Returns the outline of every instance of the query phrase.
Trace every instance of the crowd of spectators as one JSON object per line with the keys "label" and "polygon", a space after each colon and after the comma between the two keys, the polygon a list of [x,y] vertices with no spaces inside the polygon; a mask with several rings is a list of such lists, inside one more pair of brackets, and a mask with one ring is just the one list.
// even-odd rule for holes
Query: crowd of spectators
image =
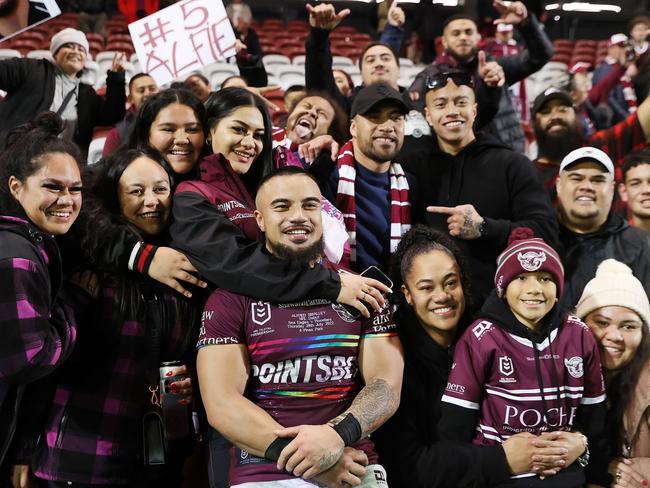
{"label": "crowd of spectators", "polygon": [[[63,9],[77,11],[78,28],[64,27],[49,38],[49,57],[0,59],[0,271],[0,485],[17,488],[164,487],[257,488],[306,487],[647,487],[650,480],[650,119],[650,18],[633,17],[627,33],[610,32],[600,60],[577,54],[565,65],[532,6],[519,1],[481,2],[481,22],[462,12],[442,20],[435,34],[418,18],[416,33],[407,40],[407,12],[396,2],[383,2],[377,38],[358,46],[358,82],[333,56],[337,28],[351,13],[330,4],[305,5],[304,83],[275,86],[265,58],[263,29],[246,3],[234,0],[225,7],[235,35],[237,75],[215,78],[200,70],[160,87],[151,73],[127,72],[127,55],[116,52],[100,90],[84,81],[93,35],[107,37],[113,12],[129,23],[174,3],[152,0],[61,2]],[[415,53],[426,62],[404,87],[405,59],[398,54]],[[556,73],[544,87],[532,82],[548,69]],[[430,5],[410,11],[420,15],[437,15]],[[11,10],[15,2],[0,2],[0,17]],[[99,141],[101,157],[89,150]]]}

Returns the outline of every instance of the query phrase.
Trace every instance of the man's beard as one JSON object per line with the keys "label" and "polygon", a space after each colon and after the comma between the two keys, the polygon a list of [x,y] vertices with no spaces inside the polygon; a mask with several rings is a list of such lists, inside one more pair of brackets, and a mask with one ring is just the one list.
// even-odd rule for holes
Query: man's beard
{"label": "man's beard", "polygon": [[478,47],[474,46],[467,54],[462,55],[454,51],[449,50],[449,54],[457,61],[461,64],[466,64],[472,60],[476,56],[478,51]]}
{"label": "man's beard", "polygon": [[293,264],[301,265],[308,265],[314,263],[323,255],[324,247],[323,237],[321,235],[321,238],[308,247],[297,250],[280,243],[276,243],[267,241],[267,245],[274,256],[289,261]]}
{"label": "man's beard", "polygon": [[0,17],[7,16],[13,14],[16,9],[18,5],[18,0],[3,0],[5,1],[0,0]]}
{"label": "man's beard", "polygon": [[569,126],[561,122],[568,129],[562,133],[555,135],[549,135],[546,131],[541,128],[537,122],[534,123],[534,129],[538,146],[538,157],[544,157],[552,161],[560,162],[569,152],[582,146],[584,142],[582,128],[580,123],[577,118],[573,126]]}

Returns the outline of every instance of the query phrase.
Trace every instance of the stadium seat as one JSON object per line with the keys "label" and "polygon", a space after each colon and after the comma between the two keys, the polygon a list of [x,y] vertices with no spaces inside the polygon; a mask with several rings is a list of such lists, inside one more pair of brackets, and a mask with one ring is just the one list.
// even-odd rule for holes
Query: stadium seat
{"label": "stadium seat", "polygon": [[15,58],[18,57],[22,57],[22,53],[20,51],[13,49],[0,49],[0,60],[5,59]]}
{"label": "stadium seat", "polygon": [[105,43],[105,39],[101,34],[88,32],[90,33],[86,33],[86,37],[89,42],[95,42],[102,45],[102,47]]}
{"label": "stadium seat", "polygon": [[24,57],[28,52],[33,50],[40,49],[40,43],[34,40],[30,39],[12,39],[10,42],[11,49],[19,50]]}
{"label": "stadium seat", "polygon": [[115,51],[124,53],[128,59],[132,55],[135,50],[132,44],[127,43],[123,42],[108,42],[105,47],[106,51]]}
{"label": "stadium seat", "polygon": [[344,56],[333,56],[332,61],[332,67],[335,68],[342,68],[352,66],[354,66],[354,61],[348,57]]}
{"label": "stadium seat", "polygon": [[413,67],[414,65],[413,61],[408,58],[403,58],[402,56],[399,60],[399,64],[401,68],[408,67]]}
{"label": "stadium seat", "polygon": [[99,137],[94,139],[93,139],[89,146],[87,162],[90,165],[97,163],[101,158],[106,139],[106,137]]}
{"label": "stadium seat", "polygon": [[51,61],[53,60],[51,52],[49,50],[45,50],[39,49],[40,50],[35,50],[28,52],[26,56],[27,58],[36,59],[47,59]]}
{"label": "stadium seat", "polygon": [[210,82],[214,90],[215,89],[221,86],[222,82],[229,77],[238,75],[240,74],[237,64],[223,63],[216,63],[203,67],[203,73]]}
{"label": "stadium seat", "polygon": [[305,55],[297,55],[299,56],[295,56],[292,60],[292,64],[298,66],[304,66],[305,64]]}
{"label": "stadium seat", "polygon": [[268,54],[263,57],[263,63],[268,72],[269,67],[276,65],[290,65],[291,63],[290,58],[284,55],[276,54]]}
{"label": "stadium seat", "polygon": [[284,54],[288,57],[292,59],[297,56],[305,55],[305,48],[302,46],[296,46],[287,48],[282,48]]}

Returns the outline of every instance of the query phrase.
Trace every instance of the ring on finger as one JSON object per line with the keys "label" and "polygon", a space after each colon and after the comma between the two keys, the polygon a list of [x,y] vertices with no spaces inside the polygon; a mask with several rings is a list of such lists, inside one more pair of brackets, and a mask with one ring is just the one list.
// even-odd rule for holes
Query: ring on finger
{"label": "ring on finger", "polygon": [[622,473],[619,471],[617,471],[615,477],[615,479],[617,483],[621,480],[622,476]]}

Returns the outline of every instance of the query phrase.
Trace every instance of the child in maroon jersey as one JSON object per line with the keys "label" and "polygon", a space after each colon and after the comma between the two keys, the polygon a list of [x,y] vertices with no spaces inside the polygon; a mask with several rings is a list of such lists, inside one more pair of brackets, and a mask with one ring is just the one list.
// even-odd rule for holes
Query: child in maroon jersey
{"label": "child in maroon jersey", "polygon": [[597,346],[587,327],[575,317],[567,316],[557,304],[562,294],[564,271],[558,254],[541,239],[534,238],[531,229],[521,228],[511,234],[508,247],[498,258],[495,278],[496,292],[489,297],[477,318],[457,343],[452,369],[443,398],[442,417],[439,426],[441,439],[471,441],[480,445],[497,445],[516,433],[527,432],[531,435],[560,440],[564,443],[565,468],[560,471],[547,468],[542,461],[533,472],[513,477],[506,486],[547,487],[582,487],[587,482],[608,487],[604,425],[606,397]]}

